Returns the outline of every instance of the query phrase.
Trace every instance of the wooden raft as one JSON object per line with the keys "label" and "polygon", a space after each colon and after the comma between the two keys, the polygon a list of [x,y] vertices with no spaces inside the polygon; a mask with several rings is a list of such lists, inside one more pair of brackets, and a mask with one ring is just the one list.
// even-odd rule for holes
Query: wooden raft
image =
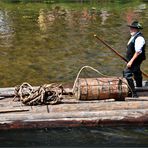
{"label": "wooden raft", "polygon": [[[13,102],[14,92],[14,88],[1,88],[0,91],[0,130],[16,129],[37,128],[51,128],[68,127],[72,127],[87,126],[85,127],[94,126],[105,126],[111,125],[111,126],[135,124],[141,125],[148,124],[148,89],[147,85],[143,85],[146,87],[141,88],[137,88],[138,94],[142,97],[136,98],[125,98],[125,101],[115,101],[114,99],[100,100],[88,100],[90,101],[82,100],[76,100],[75,96],[69,97],[71,96],[65,96],[61,103],[56,105],[47,105],[27,106],[19,102]],[[66,89],[70,92],[72,90],[69,88]]]}
{"label": "wooden raft", "polygon": [[0,100],[0,130],[16,129],[35,128],[51,128],[64,127],[95,126],[102,126],[109,125],[113,126],[117,125],[134,124],[138,124],[142,125],[144,124],[148,124],[148,98],[146,95],[145,97],[135,98],[137,99],[130,98],[126,98],[125,101],[116,101],[113,99],[106,100],[86,101],[82,101],[71,98],[64,99],[62,103],[57,105],[53,105],[31,106],[26,106],[18,102],[14,102],[12,98],[6,98]]}

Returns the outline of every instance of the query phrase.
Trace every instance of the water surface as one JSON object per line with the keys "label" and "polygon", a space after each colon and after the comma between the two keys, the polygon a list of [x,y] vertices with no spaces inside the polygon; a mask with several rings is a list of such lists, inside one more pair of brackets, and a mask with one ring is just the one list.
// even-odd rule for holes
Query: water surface
{"label": "water surface", "polygon": [[[32,85],[41,85],[45,83],[58,82],[64,83],[73,82],[77,74],[81,67],[88,65],[93,67],[100,71],[100,72],[109,76],[122,76],[122,71],[126,65],[117,56],[100,42],[95,39],[93,35],[96,34],[123,55],[125,54],[126,44],[129,38],[129,29],[126,25],[136,18],[143,24],[144,28],[143,32],[146,38],[148,37],[147,21],[148,19],[147,2],[138,0],[128,1],[119,0],[120,1],[108,1],[104,2],[90,1],[86,3],[82,2],[73,3],[75,2],[53,3],[11,3],[11,1],[4,2],[0,1],[0,67],[1,71],[0,76],[0,87],[6,87],[15,86],[24,82],[28,82]],[[99,75],[92,71],[86,70],[80,75],[83,77],[99,77]],[[146,59],[142,66],[143,70],[148,73],[148,63]]]}
{"label": "water surface", "polygon": [[39,146],[50,147],[48,146],[57,147],[109,147],[144,147],[148,146],[148,128],[146,127],[140,127],[136,126],[130,127],[127,126],[123,127],[102,127],[82,128],[73,128],[51,129],[46,129],[30,130],[0,131],[1,134],[0,139],[0,146],[4,146],[11,147],[9,146],[22,147],[34,147]]}

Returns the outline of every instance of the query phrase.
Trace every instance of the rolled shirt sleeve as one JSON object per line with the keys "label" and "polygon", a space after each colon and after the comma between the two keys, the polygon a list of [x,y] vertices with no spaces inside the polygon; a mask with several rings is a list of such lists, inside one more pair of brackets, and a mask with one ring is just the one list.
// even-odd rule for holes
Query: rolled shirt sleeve
{"label": "rolled shirt sleeve", "polygon": [[144,46],[145,42],[144,38],[141,36],[140,36],[136,38],[135,43],[135,51],[141,53],[142,53],[142,47]]}

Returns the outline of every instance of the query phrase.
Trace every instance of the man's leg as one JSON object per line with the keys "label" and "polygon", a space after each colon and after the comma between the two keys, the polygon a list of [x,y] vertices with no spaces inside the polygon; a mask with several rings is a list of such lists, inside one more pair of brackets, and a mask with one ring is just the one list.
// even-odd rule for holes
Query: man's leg
{"label": "man's leg", "polygon": [[123,77],[126,78],[127,81],[130,88],[129,95],[129,97],[138,97],[136,93],[136,92],[133,80],[132,76],[133,78],[133,73],[131,69],[126,68],[123,72]]}
{"label": "man's leg", "polygon": [[134,78],[136,82],[136,87],[142,87],[142,81],[143,77],[142,79],[142,73],[140,69],[140,66],[135,69],[137,70],[134,70]]}

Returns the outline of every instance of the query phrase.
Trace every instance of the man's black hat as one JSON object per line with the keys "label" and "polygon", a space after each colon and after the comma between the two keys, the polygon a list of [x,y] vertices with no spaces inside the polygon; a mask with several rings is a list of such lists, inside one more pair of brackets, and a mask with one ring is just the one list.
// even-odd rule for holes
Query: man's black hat
{"label": "man's black hat", "polygon": [[126,26],[139,29],[143,29],[142,25],[137,21],[133,21],[131,25],[128,25]]}

